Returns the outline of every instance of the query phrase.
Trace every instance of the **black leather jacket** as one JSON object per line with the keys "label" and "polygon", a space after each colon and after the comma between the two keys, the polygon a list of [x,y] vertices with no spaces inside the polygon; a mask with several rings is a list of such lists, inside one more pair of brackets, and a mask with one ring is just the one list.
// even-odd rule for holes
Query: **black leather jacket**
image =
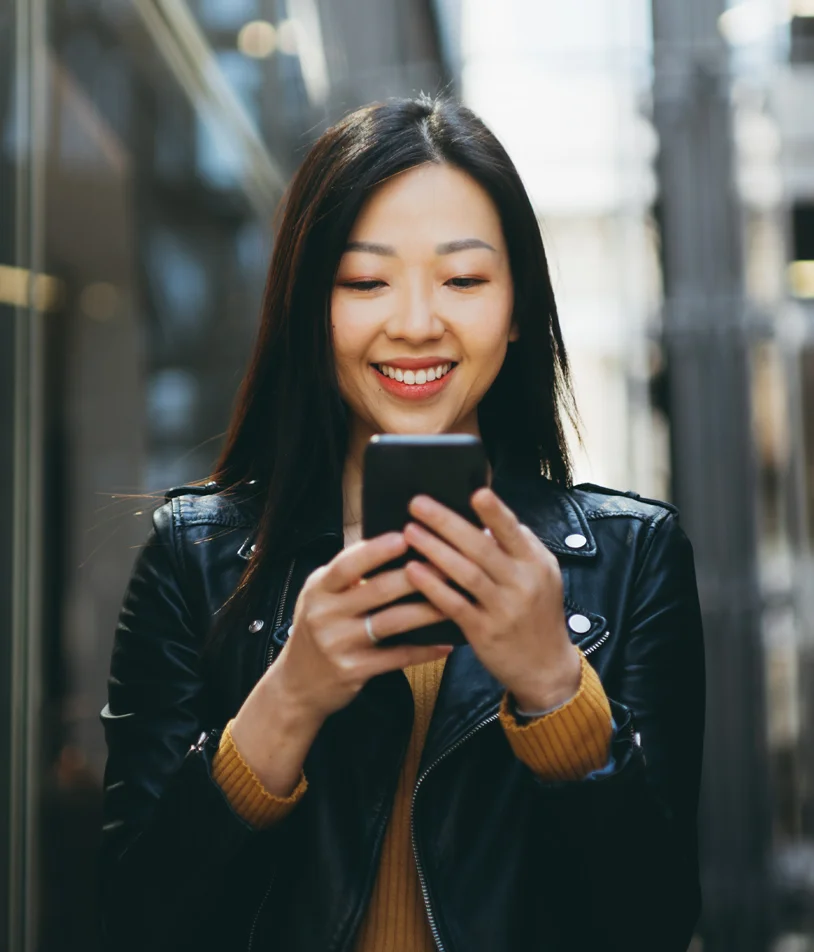
{"label": "black leather jacket", "polygon": [[[542,479],[511,477],[495,482],[495,489],[561,560],[567,616],[580,615],[573,638],[590,657],[611,700],[615,726],[610,767],[581,782],[543,783],[513,755],[496,716],[503,689],[464,645],[448,659],[424,751],[413,801],[413,843],[437,948],[451,952],[582,951],[685,952],[699,911],[695,823],[702,743],[704,691],[702,636],[691,549],[672,508],[587,485],[563,492]],[[235,588],[251,549],[256,512],[249,493],[222,494],[213,485],[176,494],[154,514],[154,531],[138,559],[126,597],[113,651],[108,704],[102,714],[110,752],[105,783],[103,874],[106,933],[110,950],[333,952],[350,949],[368,901],[413,715],[412,694],[401,671],[372,680],[352,704],[327,720],[305,763],[310,789],[289,817],[271,830],[257,832],[235,814],[209,772],[221,729],[239,707],[283,639],[302,580],[342,547],[340,510],[317,511],[295,532],[259,623],[230,633],[216,664],[202,663],[200,648],[214,616]]]}

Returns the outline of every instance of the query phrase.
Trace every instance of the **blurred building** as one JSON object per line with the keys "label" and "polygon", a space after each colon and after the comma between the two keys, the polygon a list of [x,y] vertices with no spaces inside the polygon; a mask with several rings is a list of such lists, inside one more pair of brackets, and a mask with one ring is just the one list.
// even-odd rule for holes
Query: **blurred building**
{"label": "blurred building", "polygon": [[569,0],[140,0],[11,0],[0,12],[0,460],[0,757],[0,928],[0,947],[19,952],[96,949],[95,863],[104,744],[99,724],[112,631],[135,551],[146,535],[152,492],[208,474],[255,331],[277,204],[288,179],[316,135],[352,107],[389,96],[450,90],[476,109],[508,146],[538,211],[552,264],[583,422],[583,444],[575,444],[579,478],[677,501],[696,548],[708,643],[709,717],[701,823],[705,909],[696,946],[710,952],[813,952],[814,942],[814,306],[814,2],[810,0]]}
{"label": "blurred building", "polygon": [[95,868],[104,741],[98,724],[116,615],[136,549],[146,537],[153,500],[142,495],[205,475],[212,466],[253,337],[273,234],[273,215],[288,179],[315,135],[347,111],[377,98],[441,89],[446,82],[434,12],[424,0],[385,4],[370,0],[126,0],[21,1],[3,7],[0,17],[0,454],[3,460],[0,573],[2,580],[0,762],[12,765],[2,789],[0,892],[1,949],[97,949]]}

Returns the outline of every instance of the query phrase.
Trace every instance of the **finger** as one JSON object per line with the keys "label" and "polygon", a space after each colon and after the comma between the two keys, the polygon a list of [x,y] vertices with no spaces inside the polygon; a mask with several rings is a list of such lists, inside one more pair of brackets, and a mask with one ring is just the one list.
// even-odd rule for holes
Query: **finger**
{"label": "finger", "polygon": [[439,660],[449,655],[454,646],[445,645],[417,646],[406,645],[389,648],[385,651],[367,652],[365,664],[369,664],[367,678],[395,670],[401,670],[407,667]]}
{"label": "finger", "polygon": [[320,582],[326,591],[337,593],[345,590],[368,573],[404,553],[407,547],[402,533],[389,533],[370,540],[363,540],[347,548],[333,559]]}
{"label": "finger", "polygon": [[506,553],[516,558],[527,557],[530,552],[530,541],[527,535],[523,533],[521,525],[514,513],[491,489],[483,488],[476,491],[471,498],[473,508],[483,523],[487,527],[498,544]]}
{"label": "finger", "polygon": [[512,576],[513,568],[510,561],[493,538],[453,511],[427,496],[417,496],[410,502],[410,512],[417,519],[479,566],[488,575],[496,581],[503,582],[508,581]]}
{"label": "finger", "polygon": [[[393,606],[371,615],[371,625],[376,638],[383,641],[392,636],[437,623],[444,620],[445,616],[434,606],[426,602],[422,601]],[[366,631],[363,637],[367,638]]]}
{"label": "finger", "polygon": [[443,580],[445,580],[447,577],[442,571],[430,562],[424,561],[421,563],[429,570],[436,574],[437,577]]}
{"label": "finger", "polygon": [[406,567],[409,576],[417,588],[431,604],[446,617],[456,622],[465,634],[476,625],[480,617],[480,608],[441,580],[422,563],[412,560]]}
{"label": "finger", "polygon": [[352,587],[339,596],[340,611],[347,615],[358,615],[370,612],[415,591],[415,587],[403,568],[380,573],[372,578],[364,580],[364,584]]}
{"label": "finger", "polygon": [[480,565],[427,530],[414,523],[410,523],[405,528],[404,537],[412,547],[427,557],[431,563],[466,590],[481,604],[489,604],[495,593],[495,583]]}

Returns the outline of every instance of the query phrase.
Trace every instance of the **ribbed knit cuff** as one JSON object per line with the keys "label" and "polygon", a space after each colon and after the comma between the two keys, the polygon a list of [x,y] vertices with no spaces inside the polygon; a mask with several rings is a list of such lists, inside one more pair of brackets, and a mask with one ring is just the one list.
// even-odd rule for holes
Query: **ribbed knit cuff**
{"label": "ribbed knit cuff", "polygon": [[548,714],[523,725],[518,724],[512,712],[509,694],[504,695],[500,711],[500,720],[515,755],[543,780],[558,781],[572,781],[579,780],[607,765],[612,734],[612,723],[610,706],[598,676],[581,652],[581,675],[579,689],[572,699]]}
{"label": "ribbed knit cuff", "polygon": [[303,773],[292,795],[285,798],[275,796],[268,792],[247,762],[243,759],[232,738],[230,720],[222,734],[218,749],[212,761],[212,775],[227,797],[232,807],[242,819],[258,828],[267,828],[286,817],[302,797],[307,788],[307,782]]}

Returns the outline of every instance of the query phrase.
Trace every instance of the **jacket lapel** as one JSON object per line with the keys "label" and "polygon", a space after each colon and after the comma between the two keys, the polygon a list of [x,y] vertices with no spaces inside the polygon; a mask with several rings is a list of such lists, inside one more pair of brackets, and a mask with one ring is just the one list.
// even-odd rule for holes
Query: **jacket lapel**
{"label": "jacket lapel", "polygon": [[597,546],[586,516],[571,494],[555,486],[542,476],[530,475],[515,468],[499,467],[494,471],[493,490],[513,511],[521,523],[526,524],[549,549],[558,555],[579,558],[591,558],[597,555]]}

